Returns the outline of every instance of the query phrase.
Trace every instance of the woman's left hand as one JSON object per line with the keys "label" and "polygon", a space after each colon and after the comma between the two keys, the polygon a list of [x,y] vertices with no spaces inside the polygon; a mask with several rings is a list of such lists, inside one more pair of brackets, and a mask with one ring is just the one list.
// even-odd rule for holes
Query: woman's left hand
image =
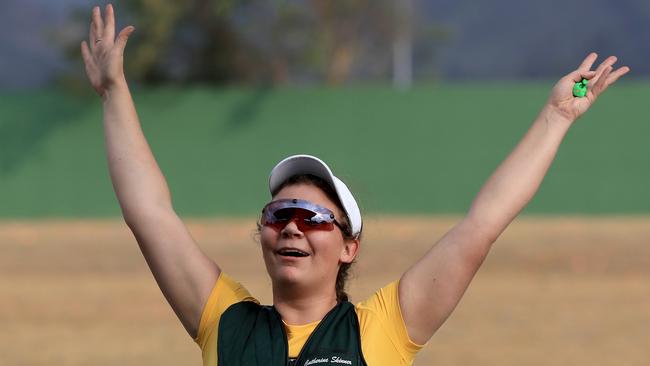
{"label": "woman's left hand", "polygon": [[[601,63],[595,71],[589,71],[598,57],[596,53],[591,53],[584,60],[578,69],[568,74],[559,80],[552,90],[546,105],[545,109],[570,122],[574,121],[587,111],[599,96],[612,84],[625,74],[630,71],[629,67],[624,66],[614,70],[613,65],[617,60],[616,56],[611,56]],[[582,81],[583,78],[588,80],[586,97],[577,97],[573,96],[573,86],[578,82]]]}

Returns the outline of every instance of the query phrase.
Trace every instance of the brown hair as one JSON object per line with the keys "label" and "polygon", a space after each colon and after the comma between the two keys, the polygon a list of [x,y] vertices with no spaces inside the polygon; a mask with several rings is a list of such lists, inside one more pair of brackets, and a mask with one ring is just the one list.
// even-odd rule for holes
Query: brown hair
{"label": "brown hair", "polygon": [[[283,187],[298,184],[311,184],[321,189],[331,201],[333,201],[344,215],[337,219],[341,225],[342,229],[343,238],[347,241],[355,239],[355,237],[352,233],[351,225],[343,207],[335,191],[326,181],[319,177],[309,174],[293,175],[281,184],[272,194],[274,197]],[[348,301],[349,297],[345,290],[346,283],[350,275],[349,271],[355,261],[348,263],[342,263],[339,268],[337,275],[335,287],[338,302]],[[361,234],[360,232],[356,239],[361,239]]]}

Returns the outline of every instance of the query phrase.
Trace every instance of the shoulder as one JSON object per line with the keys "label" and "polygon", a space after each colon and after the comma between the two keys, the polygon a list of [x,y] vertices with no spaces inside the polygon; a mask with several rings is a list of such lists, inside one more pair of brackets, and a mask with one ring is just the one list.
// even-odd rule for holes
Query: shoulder
{"label": "shoulder", "polygon": [[[400,355],[402,360],[413,360],[416,354],[423,346],[414,342],[409,338],[405,324],[402,315],[399,299],[399,280],[396,280],[379,289],[367,299],[356,304],[355,308],[359,322],[361,336],[364,349],[372,349],[376,352],[382,353],[391,351]],[[388,353],[381,357],[388,357]]]}
{"label": "shoulder", "polygon": [[399,308],[398,287],[399,281],[396,280],[379,289],[369,297],[363,301],[359,302],[355,305],[355,309],[360,316],[373,316],[396,315],[395,311],[399,312]]}
{"label": "shoulder", "polygon": [[222,314],[234,304],[242,302],[248,302],[259,305],[259,301],[251,295],[247,289],[241,284],[222,271],[213,288],[209,297],[204,306],[201,317],[198,334],[195,340],[199,345],[203,347],[215,332],[221,318]]}

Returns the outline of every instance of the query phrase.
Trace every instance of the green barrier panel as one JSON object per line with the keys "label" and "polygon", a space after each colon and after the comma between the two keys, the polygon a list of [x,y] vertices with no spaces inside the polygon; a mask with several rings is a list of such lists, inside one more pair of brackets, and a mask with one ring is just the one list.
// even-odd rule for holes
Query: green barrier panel
{"label": "green barrier panel", "polygon": [[[365,213],[465,213],[478,189],[526,131],[547,97],[551,83],[419,86],[405,93],[387,87],[221,90],[207,88],[135,90],[134,95],[145,133],[169,182],[177,211],[188,216],[255,215],[268,199],[267,176],[273,165],[288,154],[309,153],[323,158],[354,191]],[[70,96],[53,91],[0,95],[0,217],[11,218],[120,216],[120,212],[111,188],[104,149],[100,100],[96,97]],[[650,107],[645,99],[650,93],[650,83],[622,83],[609,90],[569,132],[543,185],[525,212],[551,214],[629,214],[650,213],[650,124],[646,121]]]}

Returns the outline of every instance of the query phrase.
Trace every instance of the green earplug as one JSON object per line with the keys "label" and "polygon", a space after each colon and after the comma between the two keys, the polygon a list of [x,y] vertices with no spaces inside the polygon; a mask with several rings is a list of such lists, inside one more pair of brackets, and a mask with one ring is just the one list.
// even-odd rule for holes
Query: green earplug
{"label": "green earplug", "polygon": [[588,80],[583,78],[582,81],[575,83],[574,87],[573,88],[573,95],[576,97],[585,97],[587,92],[587,88]]}

